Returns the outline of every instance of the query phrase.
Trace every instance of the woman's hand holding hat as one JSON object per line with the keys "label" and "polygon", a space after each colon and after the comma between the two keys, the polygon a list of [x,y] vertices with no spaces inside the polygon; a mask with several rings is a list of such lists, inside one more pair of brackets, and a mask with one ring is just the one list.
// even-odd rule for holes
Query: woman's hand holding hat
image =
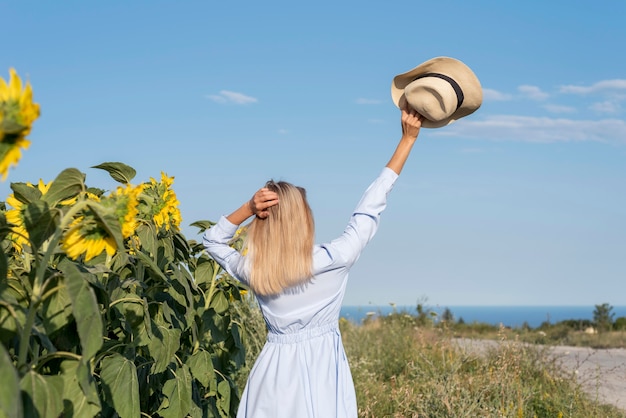
{"label": "woman's hand holding hat", "polygon": [[419,133],[424,118],[413,109],[407,106],[401,110],[402,114],[401,118],[402,132],[402,136],[411,139],[415,140]]}

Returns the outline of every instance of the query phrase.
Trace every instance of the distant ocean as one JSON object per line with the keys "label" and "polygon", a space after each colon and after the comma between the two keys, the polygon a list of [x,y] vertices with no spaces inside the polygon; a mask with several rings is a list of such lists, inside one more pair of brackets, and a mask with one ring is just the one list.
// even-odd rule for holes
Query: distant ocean
{"label": "distant ocean", "polygon": [[[534,329],[546,321],[553,324],[564,320],[575,319],[584,319],[593,320],[593,313],[596,305],[590,306],[448,306],[456,322],[461,319],[468,324],[476,322],[513,327],[521,327],[525,322]],[[394,306],[373,306],[342,306],[340,316],[359,324],[369,315],[384,316],[393,312]],[[626,306],[613,306],[612,312],[615,319],[626,316]],[[413,315],[417,315],[416,306],[395,306],[396,312],[405,312]],[[446,308],[446,306],[429,307],[425,305],[425,309],[436,313],[439,318]]]}

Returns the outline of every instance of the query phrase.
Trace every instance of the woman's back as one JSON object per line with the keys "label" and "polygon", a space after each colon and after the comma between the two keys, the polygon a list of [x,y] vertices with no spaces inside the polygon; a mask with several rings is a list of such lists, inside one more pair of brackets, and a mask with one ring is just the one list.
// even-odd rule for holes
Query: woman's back
{"label": "woman's back", "polygon": [[[342,234],[331,242],[314,246],[313,255],[312,277],[298,285],[284,290],[278,295],[257,296],[268,330],[267,342],[254,365],[243,393],[238,416],[269,417],[357,417],[356,397],[348,363],[338,327],[338,320],[350,269],[376,232],[381,214],[386,206],[387,196],[398,176],[392,169],[384,168],[378,178],[367,188]],[[245,283],[249,281],[249,260],[227,245],[238,227],[222,217],[216,225],[205,233],[204,244],[211,255],[234,277]]]}

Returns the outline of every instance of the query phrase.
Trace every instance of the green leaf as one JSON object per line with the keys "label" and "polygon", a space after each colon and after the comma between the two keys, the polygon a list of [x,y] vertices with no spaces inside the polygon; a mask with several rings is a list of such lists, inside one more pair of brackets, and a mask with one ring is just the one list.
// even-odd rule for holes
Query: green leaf
{"label": "green leaf", "polygon": [[8,269],[8,261],[5,253],[3,251],[1,252],[0,253],[0,284],[5,283],[6,283],[7,279]]}
{"label": "green leaf", "polygon": [[185,261],[189,259],[191,249],[186,239],[183,234],[179,233],[174,233],[172,237],[173,242],[176,255],[176,260],[181,261]]}
{"label": "green leaf", "polygon": [[97,392],[94,377],[91,368],[91,362],[83,356],[77,365],[76,372],[76,377],[79,384],[88,402],[99,405],[100,403],[99,397]]}
{"label": "green leaf", "polygon": [[145,264],[148,269],[157,275],[161,279],[166,282],[169,280],[167,278],[155,262],[151,258],[141,251],[135,252],[135,257]]}
{"label": "green leaf", "polygon": [[230,318],[218,314],[212,309],[208,309],[201,314],[201,332],[203,333],[208,331],[210,335],[209,339],[214,343],[222,342],[228,337],[228,329],[230,321]]}
{"label": "green leaf", "polygon": [[[44,327],[47,333],[50,334],[54,333],[68,324],[68,319],[72,313],[71,302],[66,286],[61,285],[52,295],[45,299],[42,305],[42,316]],[[60,280],[55,280],[53,284],[58,285]]]}
{"label": "green leaf", "polygon": [[22,405],[20,398],[19,381],[17,372],[7,352],[2,344],[0,344],[0,376],[2,376],[2,383],[0,386],[0,413],[3,413],[5,416],[10,418],[23,416]]}
{"label": "green leaf", "polygon": [[191,371],[193,377],[199,381],[206,389],[210,389],[215,383],[216,375],[214,370],[211,356],[207,351],[200,349],[187,359],[186,363]]}
{"label": "green leaf", "polygon": [[192,402],[192,378],[187,365],[183,365],[176,370],[175,378],[166,381],[163,387],[163,393],[168,399],[164,400],[157,412],[164,418],[175,418],[186,417],[191,410]]}
{"label": "green leaf", "polygon": [[89,207],[93,213],[98,219],[100,224],[104,227],[109,235],[114,238],[119,253],[123,253],[124,249],[124,242],[122,234],[121,227],[118,217],[113,213],[108,211],[96,202],[88,202]]}
{"label": "green leaf", "polygon": [[207,220],[203,220],[201,221],[197,221],[190,224],[190,226],[194,226],[199,228],[200,229],[199,233],[203,233],[203,232],[211,227],[217,223]]}
{"label": "green leaf", "polygon": [[212,280],[214,272],[215,266],[215,261],[206,257],[201,257],[198,259],[198,263],[194,273],[194,276],[196,284],[208,283]]}
{"label": "green leaf", "polygon": [[1,241],[5,238],[7,234],[11,232],[11,228],[10,228],[6,219],[5,212],[6,208],[4,207],[0,209],[0,241]]}
{"label": "green leaf", "polygon": [[29,235],[29,237],[36,249],[40,248],[43,244],[56,230],[56,211],[51,211],[48,204],[44,201],[40,200],[28,204],[23,212],[24,220],[24,224]]}
{"label": "green leaf", "polygon": [[116,353],[106,357],[102,360],[102,366],[100,376],[103,387],[115,410],[121,418],[132,418],[140,416],[139,386],[136,368],[133,362],[119,354]]}
{"label": "green leaf", "polygon": [[91,167],[92,168],[101,169],[107,171],[114,180],[120,183],[124,184],[128,184],[135,177],[136,173],[135,169],[123,163],[119,162],[107,162]]}
{"label": "green leaf", "polygon": [[178,329],[169,329],[158,323],[156,327],[153,331],[154,337],[150,341],[147,347],[151,357],[155,360],[151,368],[152,373],[158,373],[164,371],[173,360],[174,359],[174,355],[180,346],[180,341],[181,331]]}
{"label": "green leaf", "polygon": [[[14,343],[14,339],[22,330],[26,321],[26,310],[24,307],[24,293],[19,293],[24,289],[16,290],[16,284],[17,280],[11,280],[12,283],[0,280],[0,299],[8,305],[0,308],[0,344],[4,343],[6,347],[11,347]],[[11,311],[8,307],[14,308]],[[0,257],[4,256],[3,252]]]}
{"label": "green leaf", "polygon": [[223,379],[218,385],[218,391],[217,389],[218,394],[217,405],[219,409],[226,417],[230,416],[231,388],[229,382]]}
{"label": "green leaf", "polygon": [[14,197],[19,201],[25,204],[27,204],[41,199],[42,194],[40,190],[36,187],[34,187],[25,183],[20,182],[16,183],[11,183],[10,187],[13,191]]}
{"label": "green leaf", "polygon": [[144,315],[143,300],[137,294],[128,293],[123,297],[129,301],[121,302],[117,304],[118,308],[124,317],[125,321],[132,327],[134,327],[144,322]]}
{"label": "green leaf", "polygon": [[229,303],[224,291],[220,289],[217,289],[213,296],[213,297],[210,303],[210,307],[214,309],[216,313],[221,314],[225,313],[229,307]]}
{"label": "green leaf", "polygon": [[95,294],[92,288],[75,265],[69,261],[65,261],[59,265],[60,270],[64,273],[66,285],[70,298],[72,306],[72,312],[77,324],[78,333],[80,338],[83,358],[88,359],[92,358],[98,351],[102,345],[103,341],[103,324]]}
{"label": "green leaf", "polygon": [[155,254],[156,248],[157,237],[157,233],[152,223],[147,224],[143,223],[137,228],[136,232],[138,236],[141,243],[141,249],[150,254]]}
{"label": "green leaf", "polygon": [[55,179],[52,183],[48,191],[42,196],[42,200],[54,206],[60,202],[77,196],[84,188],[84,184],[85,174],[74,168],[69,168],[62,171]]}
{"label": "green leaf", "polygon": [[133,299],[131,300],[118,303],[115,306],[123,316],[124,319],[133,335],[133,342],[138,346],[147,345],[150,341],[152,334],[151,328],[152,324],[148,309],[147,300],[140,298],[137,294],[128,293],[121,295],[126,299]]}
{"label": "green leaf", "polygon": [[85,379],[83,375],[85,371],[85,367],[79,367],[79,361],[65,361],[61,364],[63,383],[63,397],[65,408],[64,413],[64,417],[72,417],[76,418],[89,417],[95,417],[100,413],[101,407],[98,398],[97,389],[94,380],[89,378],[88,385],[80,385]]}
{"label": "green leaf", "polygon": [[[143,301],[144,315],[143,314],[144,319],[144,323],[143,328],[148,339],[152,339],[154,336],[153,331],[152,333],[153,324],[152,320],[150,316],[149,308],[147,299],[144,297]],[[138,345],[147,345],[149,341],[143,342],[143,339],[138,341]],[[145,336],[143,332],[139,334],[142,338]]]}
{"label": "green leaf", "polygon": [[227,344],[231,364],[237,369],[241,367],[245,362],[245,347],[241,335],[239,325],[234,322],[231,325],[231,337],[227,340],[229,344]]}
{"label": "green leaf", "polygon": [[63,410],[63,400],[58,386],[47,381],[46,377],[31,370],[25,374],[19,384],[22,391],[22,399],[24,407],[24,417],[53,418],[57,418]]}

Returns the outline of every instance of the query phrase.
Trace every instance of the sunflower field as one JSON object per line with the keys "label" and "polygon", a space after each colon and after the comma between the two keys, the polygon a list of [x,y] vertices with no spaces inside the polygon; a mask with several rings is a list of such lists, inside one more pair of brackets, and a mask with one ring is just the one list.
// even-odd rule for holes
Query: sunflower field
{"label": "sunflower field", "polygon": [[[67,168],[50,181],[10,182],[12,192],[0,205],[0,407],[0,418],[11,417],[222,417],[234,416],[239,399],[235,376],[245,360],[242,322],[236,307],[245,291],[224,273],[198,242],[186,239],[180,230],[181,218],[172,178],[162,172],[159,178],[133,183],[136,171],[121,162],[105,162],[93,168],[105,170],[120,186],[109,192],[87,184],[85,174],[74,168]],[[12,165],[16,166],[30,143],[27,137],[40,112],[29,83],[24,84],[13,68],[8,83],[0,76],[0,174],[4,182]],[[214,223],[201,221],[192,224],[202,232]]]}

